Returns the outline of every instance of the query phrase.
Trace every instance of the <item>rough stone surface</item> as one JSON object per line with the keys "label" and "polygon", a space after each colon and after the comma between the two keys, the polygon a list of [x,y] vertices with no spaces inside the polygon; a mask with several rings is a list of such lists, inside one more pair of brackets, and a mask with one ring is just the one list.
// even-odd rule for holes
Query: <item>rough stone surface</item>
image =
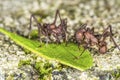
{"label": "rough stone surface", "polygon": [[[115,41],[120,45],[120,19],[120,1],[118,0],[110,0],[112,1],[106,0],[77,0],[73,1],[69,0],[53,0],[52,2],[49,0],[43,0],[45,1],[37,0],[8,0],[2,0],[4,1],[0,1],[0,27],[3,27],[8,30],[14,32],[16,32],[21,35],[26,36],[28,35],[29,20],[31,13],[38,11],[42,14],[40,15],[46,16],[41,20],[44,22],[51,22],[54,18],[54,14],[57,9],[61,9],[60,10],[62,17],[67,17],[68,19],[68,32],[71,32],[70,36],[72,36],[73,35],[75,30],[82,24],[80,23],[87,23],[89,28],[90,27],[95,27],[95,32],[101,33],[107,26],[109,24],[113,25],[112,26]],[[116,48],[111,48],[115,46],[114,45],[113,42],[108,39],[107,38],[108,47],[110,50],[105,54],[99,54],[94,52],[96,51],[91,51],[93,52],[92,54],[94,58],[94,65],[91,69],[82,72],[75,69],[69,67],[65,68],[64,67],[61,71],[57,70],[52,71],[52,79],[55,80],[116,80],[115,76],[114,75],[118,73],[119,73],[120,76],[120,51]],[[39,75],[36,71],[31,65],[27,65],[20,68],[18,66],[19,61],[21,60],[25,60],[30,59],[33,63],[38,60],[41,60],[46,61],[40,57],[37,57],[37,60],[32,57],[36,55],[34,54],[27,54],[24,50],[24,49],[17,45],[5,35],[0,34],[0,80],[6,80],[4,79],[11,80],[9,79],[20,80],[38,80],[39,76]],[[56,65],[58,64],[58,63],[54,61],[50,62]],[[120,78],[116,79],[119,80]]]}

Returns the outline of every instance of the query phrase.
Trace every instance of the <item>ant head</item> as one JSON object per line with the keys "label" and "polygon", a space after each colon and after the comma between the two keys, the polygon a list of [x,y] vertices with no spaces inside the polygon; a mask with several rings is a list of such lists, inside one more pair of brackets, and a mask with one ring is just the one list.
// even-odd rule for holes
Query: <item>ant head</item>
{"label": "ant head", "polygon": [[99,44],[100,47],[105,46],[108,44],[104,41],[100,41]]}
{"label": "ant head", "polygon": [[100,41],[99,44],[99,52],[103,54],[107,52],[107,43],[104,41]]}

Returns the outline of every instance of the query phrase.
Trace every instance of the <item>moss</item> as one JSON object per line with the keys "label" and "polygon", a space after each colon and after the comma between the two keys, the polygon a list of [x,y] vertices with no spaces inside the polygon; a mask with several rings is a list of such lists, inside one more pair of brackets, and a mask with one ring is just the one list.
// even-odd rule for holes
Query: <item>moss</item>
{"label": "moss", "polygon": [[39,75],[39,79],[42,80],[46,80],[51,77],[52,67],[52,65],[48,62],[38,61],[40,62],[36,62],[35,65],[35,67],[34,67],[37,71]]}
{"label": "moss", "polygon": [[31,64],[31,60],[20,60],[20,63],[19,61],[18,67],[20,67],[24,65],[30,65]]}
{"label": "moss", "polygon": [[120,78],[120,69],[116,70],[112,72],[112,76],[117,80],[119,80]]}
{"label": "moss", "polygon": [[32,52],[28,50],[29,49],[24,48],[23,49],[25,53],[26,54],[30,54]]}
{"label": "moss", "polygon": [[[39,80],[47,80],[49,76],[49,80],[50,80],[51,76],[52,68],[52,64],[51,64],[47,61],[48,62],[40,61],[39,62],[35,62],[34,67],[33,65],[34,69],[36,69],[37,72],[39,76]],[[30,60],[21,60],[18,65],[19,67],[19,68],[25,65],[32,65]]]}
{"label": "moss", "polygon": [[60,71],[64,68],[71,68],[68,66],[64,65],[60,63],[59,63],[53,68]]}
{"label": "moss", "polygon": [[38,31],[36,30],[32,30],[30,34],[32,40],[33,39],[37,39],[38,37]]}

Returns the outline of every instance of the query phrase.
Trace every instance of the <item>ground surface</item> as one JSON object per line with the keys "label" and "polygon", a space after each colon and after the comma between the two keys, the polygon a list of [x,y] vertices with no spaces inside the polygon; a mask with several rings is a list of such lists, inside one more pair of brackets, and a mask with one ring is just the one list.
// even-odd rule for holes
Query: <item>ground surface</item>
{"label": "ground surface", "polygon": [[[0,0],[0,27],[4,27],[4,28],[13,32],[16,32],[20,34],[25,36],[28,35],[29,20],[31,13],[38,12],[44,17],[42,21],[45,22],[50,22],[54,19],[54,15],[56,10],[59,9],[61,14],[62,14],[62,17],[67,17],[68,21],[68,32],[72,33],[68,35],[70,35],[70,36],[74,34],[75,29],[77,29],[81,23],[87,23],[89,28],[90,27],[95,27],[95,31],[101,33],[103,29],[107,27],[108,24],[111,24],[113,29],[114,37],[114,38],[118,45],[120,45],[120,19],[120,4],[119,0],[110,0],[112,1],[106,0],[98,0],[100,1],[94,0],[83,0],[77,1],[79,0],[72,1],[68,0],[64,1],[60,0],[55,0],[51,2],[48,0],[41,1],[37,0],[32,1],[32,0],[4,0]],[[94,51],[91,52],[93,56],[94,60],[94,65],[91,69],[82,72],[75,69],[69,67],[65,67],[60,71],[56,69],[56,70],[52,71],[51,75],[52,73],[51,79],[56,80],[115,80],[115,79],[119,80],[120,72],[120,51],[116,48],[111,49],[114,45],[109,39],[107,40],[109,51],[104,55],[99,54]],[[32,53],[26,53],[24,49],[17,45],[5,35],[0,34],[0,80],[6,80],[4,79],[11,80],[9,79],[20,80],[36,80],[40,77],[36,69],[31,65],[26,65],[19,68],[18,65],[21,59],[22,60],[30,60],[34,65],[34,62],[39,61],[39,60],[46,61],[46,60]],[[54,61],[48,61],[54,65],[58,65],[58,63]]]}

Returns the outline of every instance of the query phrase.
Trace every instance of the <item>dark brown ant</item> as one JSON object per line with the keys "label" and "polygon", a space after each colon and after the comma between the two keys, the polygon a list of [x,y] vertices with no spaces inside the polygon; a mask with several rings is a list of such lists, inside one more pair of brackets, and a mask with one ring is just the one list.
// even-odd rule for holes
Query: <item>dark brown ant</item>
{"label": "dark brown ant", "polygon": [[[81,49],[79,47],[82,45],[84,48],[83,52],[81,53],[79,57],[84,53],[85,49],[90,48],[92,46],[96,45],[98,47],[98,51],[103,54],[107,52],[108,48],[107,50],[107,45],[106,41],[105,41],[107,37],[111,37],[110,38],[114,43],[115,46],[120,50],[120,49],[116,43],[112,36],[113,35],[112,30],[112,28],[110,24],[105,30],[104,30],[102,34],[95,34],[94,29],[94,27],[92,28],[91,29],[86,27],[88,25],[86,24],[83,25],[76,31],[74,36],[76,41],[78,45],[78,48]],[[108,30],[109,28],[109,32]]]}
{"label": "dark brown ant", "polygon": [[[104,30],[102,34],[100,39],[99,40],[99,45],[98,43],[99,48],[99,52],[103,54],[107,52],[108,48],[107,50],[107,44],[105,40],[107,37],[111,37],[110,38],[113,42],[115,46],[116,47],[120,50],[119,46],[117,44],[112,36],[113,36],[112,29],[111,25],[110,25],[105,29]],[[109,30],[109,31],[108,32],[108,30]]]}
{"label": "dark brown ant", "polygon": [[[30,18],[30,24],[29,31],[30,29],[29,36],[30,39],[30,33],[32,29],[31,30],[32,26],[31,28],[32,21],[32,17],[34,19],[37,24],[38,30],[39,41],[42,42],[41,39],[41,35],[42,33],[45,37],[46,36],[47,39],[51,40],[50,36],[53,35],[55,38],[57,43],[61,43],[60,42],[59,36],[60,38],[60,35],[65,42],[67,41],[66,37],[67,27],[67,19],[65,18],[66,19],[61,19],[61,17],[58,9],[56,12],[56,13],[54,21],[50,24],[51,23],[43,23],[43,25],[40,23],[38,21],[35,16],[37,15],[33,14],[32,14]],[[60,20],[60,23],[57,27],[56,24],[57,16],[59,16]]]}

